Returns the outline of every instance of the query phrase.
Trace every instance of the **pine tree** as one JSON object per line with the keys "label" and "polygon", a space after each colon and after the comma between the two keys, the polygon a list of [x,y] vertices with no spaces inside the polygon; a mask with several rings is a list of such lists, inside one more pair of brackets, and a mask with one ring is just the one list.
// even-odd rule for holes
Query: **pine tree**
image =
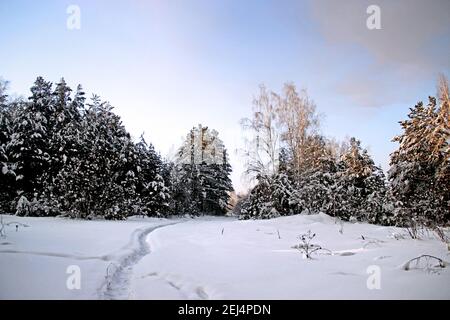
{"label": "pine tree", "polygon": [[271,195],[270,197],[275,209],[278,214],[283,215],[288,215],[296,213],[299,213],[298,208],[299,208],[297,199],[297,195],[296,191],[293,187],[291,182],[287,174],[280,172],[275,175],[272,180],[271,185]]}
{"label": "pine tree", "polygon": [[218,200],[218,211],[224,214],[230,209],[229,205],[230,199],[230,195],[234,190],[230,177],[232,170],[231,164],[229,163],[227,151],[225,148],[222,151],[222,164],[216,164],[217,168],[216,173],[216,183],[215,188],[216,192],[216,196]]}
{"label": "pine tree", "polygon": [[146,184],[145,188],[148,190],[149,200],[146,204],[149,211],[154,215],[159,217],[168,215],[168,209],[170,197],[169,188],[165,184],[163,177],[158,173],[154,178],[154,180]]}
{"label": "pine tree", "polygon": [[449,127],[448,114],[448,106],[444,101],[438,109],[436,109],[436,99],[430,96],[427,107],[420,101],[415,107],[410,109],[407,120],[400,122],[404,132],[393,140],[399,143],[399,149],[391,154],[391,167],[389,171],[389,179],[391,183],[393,195],[399,205],[397,209],[400,224],[408,226],[415,237],[418,227],[423,226],[432,227],[436,224],[447,224],[449,220],[450,203],[449,194],[448,163],[449,159],[448,138]]}
{"label": "pine tree", "polygon": [[137,176],[138,177],[137,190],[138,197],[137,202],[139,206],[139,211],[144,214],[151,216],[166,216],[169,212],[169,206],[170,196],[169,189],[164,178],[165,175],[168,180],[167,172],[163,172],[163,164],[159,156],[154,150],[153,145],[149,145],[141,135],[140,141],[136,145],[138,153]]}
{"label": "pine tree", "polygon": [[233,191],[231,180],[229,176],[231,172],[231,166],[228,164],[226,152],[224,149],[224,159],[222,164],[202,164],[198,165],[200,177],[201,197],[200,202],[201,212],[205,213],[222,215],[226,213],[229,208],[229,195],[231,191]]}
{"label": "pine tree", "polygon": [[12,130],[11,126],[12,112],[13,105],[8,102],[8,96],[6,92],[7,86],[7,82],[0,79],[0,211],[7,212],[13,212],[12,201],[14,197],[15,185],[15,164],[10,161],[7,147],[11,138]]}
{"label": "pine tree", "polygon": [[278,169],[275,175],[270,179],[271,191],[270,197],[276,211],[281,215],[288,215],[302,212],[301,208],[299,195],[294,186],[295,186],[293,179],[293,172],[290,164],[290,160],[286,149],[281,148],[279,157]]}
{"label": "pine tree", "polygon": [[267,219],[276,217],[280,216],[280,214],[275,207],[272,197],[271,184],[271,178],[264,176],[258,176],[256,185],[250,192],[246,199],[242,202],[241,209],[240,219],[248,219],[252,218],[263,219]]}
{"label": "pine tree", "polygon": [[79,147],[79,137],[81,134],[81,116],[78,109],[72,102],[70,95],[72,90],[67,85],[63,77],[60,82],[56,84],[55,89],[52,94],[52,105],[48,120],[48,133],[49,147],[48,151],[50,158],[49,169],[44,173],[42,178],[43,184],[41,192],[41,201],[44,206],[48,208],[49,214],[60,214],[64,211],[66,199],[66,195],[64,191],[71,186],[62,185],[66,182],[62,177],[67,170],[72,170],[71,162],[76,160]]}
{"label": "pine tree", "polygon": [[373,169],[372,174],[367,177],[364,182],[367,189],[364,207],[365,217],[364,215],[363,220],[373,224],[390,225],[394,224],[394,213],[392,199],[390,198],[388,184],[383,170],[379,166],[374,166]]}
{"label": "pine tree", "polygon": [[334,204],[334,193],[332,189],[335,181],[337,166],[335,157],[330,143],[323,137],[318,134],[313,136],[308,136],[305,145],[310,152],[305,157],[305,163],[308,163],[308,166],[298,173],[298,179],[296,185],[298,192],[299,202],[303,210],[306,210],[310,213],[326,212],[330,211]]}
{"label": "pine tree", "polygon": [[171,196],[170,209],[172,213],[177,214],[197,214],[198,210],[197,203],[193,201],[194,197],[194,190],[195,184],[193,181],[193,165],[187,164],[177,164],[173,166],[171,172],[171,185],[170,192]]}
{"label": "pine tree", "polygon": [[334,205],[332,209],[333,214],[340,217],[345,220],[361,220],[375,223],[379,223],[386,220],[384,208],[382,204],[385,200],[386,188],[384,176],[380,168],[376,166],[366,150],[361,148],[360,143],[361,142],[351,137],[348,151],[344,153],[339,163],[333,187],[334,199],[333,198]]}
{"label": "pine tree", "polygon": [[337,165],[334,159],[329,153],[319,158],[316,166],[302,173],[299,183],[297,185],[301,207],[311,213],[326,212],[330,212],[333,210],[335,203],[335,196],[333,188],[335,184]]}
{"label": "pine tree", "polygon": [[0,154],[2,157],[6,157],[6,150],[5,150],[7,142],[9,141],[11,132],[10,123],[11,114],[10,113],[8,101],[8,96],[6,92],[7,82],[0,79],[0,147],[3,149],[0,149],[2,153]]}
{"label": "pine tree", "polygon": [[93,96],[86,118],[85,124],[92,140],[91,147],[91,152],[95,155],[101,155],[101,157],[90,158],[88,164],[94,171],[95,182],[89,186],[89,190],[94,200],[93,206],[95,215],[103,215],[109,219],[124,219],[131,205],[130,201],[133,197],[135,193],[136,178],[133,143],[130,136],[123,126],[119,116],[115,115],[112,111],[112,106],[106,102],[100,102],[99,96]]}
{"label": "pine tree", "polygon": [[436,197],[439,204],[437,223],[444,225],[450,223],[450,97],[448,81],[444,75],[441,75],[439,81],[438,90],[439,106],[432,122],[434,130],[431,131],[430,138],[432,149],[429,159],[436,167]]}
{"label": "pine tree", "polygon": [[190,213],[197,214],[203,213],[214,214],[223,214],[228,210],[229,194],[233,189],[229,176],[231,172],[227,153],[222,141],[218,137],[218,132],[199,125],[197,128],[193,128],[188,134],[179,151],[174,169],[172,182],[174,186],[172,189],[173,196],[172,197],[173,202],[171,206],[175,211],[186,210]]}
{"label": "pine tree", "polygon": [[[59,186],[58,193],[62,195],[61,202],[61,211],[69,216],[81,218],[100,216],[110,219],[123,219],[133,211],[134,201],[136,197],[137,171],[136,164],[137,154],[135,146],[122,124],[120,118],[112,112],[112,108],[107,102],[101,102],[100,98],[94,95],[79,125],[66,127],[66,134],[70,135],[73,148],[73,153],[67,159],[63,157],[63,165],[57,176],[55,183]],[[79,94],[77,108],[82,108],[80,103],[81,99]],[[71,104],[72,110],[76,110],[75,105]],[[77,123],[74,119],[70,124]]]}
{"label": "pine tree", "polygon": [[[37,193],[42,189],[42,175],[50,168],[49,141],[48,133],[49,129],[48,122],[49,117],[52,112],[52,98],[51,83],[46,81],[39,76],[31,89],[32,95],[29,99],[29,102],[23,102],[19,105],[12,123],[12,131],[11,138],[7,146],[10,156],[10,161],[15,162],[16,166],[16,171],[17,191],[19,195],[23,196],[29,200],[37,198]],[[36,211],[31,214],[37,214]]]}

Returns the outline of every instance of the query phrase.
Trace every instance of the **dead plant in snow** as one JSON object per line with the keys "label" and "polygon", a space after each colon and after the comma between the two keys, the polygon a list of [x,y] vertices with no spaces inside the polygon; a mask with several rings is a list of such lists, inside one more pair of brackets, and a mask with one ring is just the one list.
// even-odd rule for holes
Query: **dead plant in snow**
{"label": "dead plant in snow", "polygon": [[323,248],[319,245],[311,243],[314,238],[315,238],[316,234],[311,232],[311,230],[308,230],[308,232],[304,234],[298,236],[298,239],[302,242],[292,247],[295,249],[299,249],[298,250],[303,253],[303,257],[307,259],[312,259],[312,254],[321,250],[328,251],[331,255],[331,251],[327,249]]}
{"label": "dead plant in snow", "polygon": [[419,256],[410,260],[405,263],[402,267],[403,270],[408,271],[412,269],[423,269],[427,271],[434,271],[438,268],[445,268],[448,264],[448,263],[441,259],[437,257],[425,254],[420,256]]}

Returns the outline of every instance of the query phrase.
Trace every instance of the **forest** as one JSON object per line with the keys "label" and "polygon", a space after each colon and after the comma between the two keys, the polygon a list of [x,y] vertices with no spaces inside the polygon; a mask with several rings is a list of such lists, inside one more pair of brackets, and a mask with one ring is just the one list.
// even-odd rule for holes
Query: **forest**
{"label": "forest", "polygon": [[320,212],[349,221],[363,221],[376,224],[406,226],[414,238],[422,227],[438,228],[450,223],[450,121],[448,81],[442,75],[438,82],[438,95],[411,107],[407,119],[399,122],[402,132],[392,140],[398,143],[398,149],[390,155],[390,167],[386,175],[356,137],[339,142],[322,134],[316,105],[305,90],[298,90],[293,83],[286,83],[281,93],[274,92],[262,85],[253,101],[252,116],[241,120],[245,146],[239,155],[245,160],[246,174],[252,186],[248,193],[239,195],[232,201],[233,188],[230,178],[231,169],[228,152],[217,131],[202,125],[194,126],[186,136],[173,159],[164,159],[143,136],[135,141],[109,103],[94,95],[87,101],[81,84],[73,91],[62,78],[56,85],[39,76],[30,89],[31,95],[27,98],[9,98],[7,81],[0,82],[0,160],[1,164],[0,195],[0,211],[25,216],[64,216],[83,219],[122,219],[134,215],[165,217],[172,215],[224,215],[231,212],[242,219],[275,217],[303,213],[307,214]]}
{"label": "forest", "polygon": [[0,103],[1,112],[0,119],[1,132],[0,157],[2,167],[0,185],[0,207],[3,212],[26,216],[65,216],[84,219],[89,219],[102,217],[108,219],[123,219],[132,215],[165,216],[172,214],[224,214],[228,208],[229,193],[232,189],[227,152],[216,131],[201,126],[194,128],[187,134],[185,143],[180,147],[179,154],[173,161],[167,161],[141,136],[138,141],[134,141],[123,125],[119,116],[114,113],[112,106],[94,94],[88,103],[80,84],[73,93],[63,79],[54,86],[39,76],[31,89],[31,96],[27,99],[8,100],[5,81],[1,86]]}

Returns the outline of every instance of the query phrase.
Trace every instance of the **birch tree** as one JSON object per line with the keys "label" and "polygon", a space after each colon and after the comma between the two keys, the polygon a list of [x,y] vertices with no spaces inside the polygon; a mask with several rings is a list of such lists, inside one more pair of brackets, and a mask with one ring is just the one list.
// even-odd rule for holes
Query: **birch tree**
{"label": "birch tree", "polygon": [[287,83],[284,87],[282,96],[278,98],[277,112],[282,142],[286,144],[287,149],[292,158],[292,165],[297,176],[301,171],[316,165],[320,155],[320,145],[316,143],[317,139],[312,138],[317,134],[319,127],[319,117],[316,112],[316,105],[309,97],[305,89],[298,92],[295,85],[291,83]]}
{"label": "birch tree", "polygon": [[265,86],[261,84],[259,94],[254,98],[251,118],[245,118],[241,119],[241,125],[245,133],[244,141],[245,143],[245,148],[243,152],[245,159],[246,173],[251,179],[260,176],[270,176],[274,174],[278,167],[278,157],[281,145],[281,139],[278,125],[279,121],[277,113],[279,99],[277,95],[267,90]]}

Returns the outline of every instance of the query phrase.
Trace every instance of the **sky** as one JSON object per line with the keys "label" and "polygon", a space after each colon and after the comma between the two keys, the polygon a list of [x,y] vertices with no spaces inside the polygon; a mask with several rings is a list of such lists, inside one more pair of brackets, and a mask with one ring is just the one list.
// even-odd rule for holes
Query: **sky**
{"label": "sky", "polygon": [[[200,124],[216,129],[228,150],[233,168],[232,178],[236,191],[243,191],[248,187],[243,175],[243,160],[236,151],[243,147],[239,122],[241,118],[250,116],[253,98],[258,92],[258,85],[265,84],[269,89],[280,92],[285,82],[294,82],[299,89],[306,88],[321,115],[321,132],[326,136],[342,140],[355,135],[368,148],[376,163],[387,170],[389,166],[389,155],[397,146],[390,140],[401,132],[398,121],[405,119],[410,107],[436,93],[436,83],[439,72],[449,76],[450,64],[450,1],[446,0],[314,0],[241,1],[235,0],[116,0],[70,0],[0,0],[0,77],[10,82],[9,93],[29,97],[29,89],[38,75],[55,83],[62,77],[74,89],[79,82],[88,94],[96,93],[113,105],[130,133],[137,138],[142,133],[163,156],[169,156],[180,146],[183,138],[193,126]],[[368,29],[367,19],[373,19],[373,11],[366,12],[371,4],[379,7],[379,29]],[[74,15],[73,4],[79,9],[79,28],[72,28]]]}

